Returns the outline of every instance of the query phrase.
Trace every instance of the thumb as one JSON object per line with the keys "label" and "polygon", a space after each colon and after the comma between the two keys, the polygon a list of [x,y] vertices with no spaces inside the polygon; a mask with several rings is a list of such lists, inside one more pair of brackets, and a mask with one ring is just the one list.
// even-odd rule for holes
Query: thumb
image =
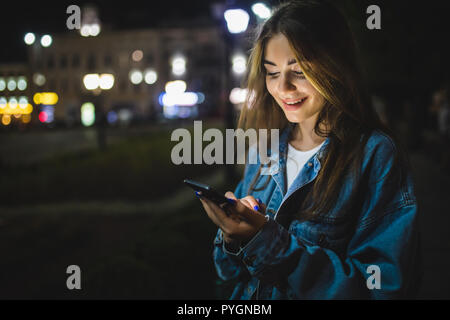
{"label": "thumb", "polygon": [[228,190],[225,194],[225,197],[230,198],[236,200],[238,200],[234,194],[233,192],[229,191]]}

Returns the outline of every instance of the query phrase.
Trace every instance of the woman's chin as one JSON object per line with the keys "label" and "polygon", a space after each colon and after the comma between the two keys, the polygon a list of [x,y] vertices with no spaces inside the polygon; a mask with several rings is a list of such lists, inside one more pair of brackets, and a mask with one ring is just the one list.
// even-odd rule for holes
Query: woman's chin
{"label": "woman's chin", "polygon": [[299,123],[303,121],[305,120],[301,117],[295,116],[291,114],[286,114],[285,112],[285,115],[288,121],[292,123]]}

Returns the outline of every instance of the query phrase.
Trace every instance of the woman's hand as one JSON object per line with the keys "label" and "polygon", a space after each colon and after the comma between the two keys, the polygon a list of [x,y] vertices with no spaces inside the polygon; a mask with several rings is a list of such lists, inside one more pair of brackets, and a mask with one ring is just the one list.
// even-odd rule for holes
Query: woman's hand
{"label": "woman's hand", "polygon": [[222,231],[225,242],[229,243],[236,242],[247,243],[263,226],[267,220],[263,214],[257,211],[265,212],[265,205],[257,201],[254,197],[250,196],[241,199],[237,199],[232,192],[228,192],[224,195],[229,199],[233,199],[235,203],[226,204],[221,207],[206,198],[202,197],[201,193],[197,193],[208,216]]}

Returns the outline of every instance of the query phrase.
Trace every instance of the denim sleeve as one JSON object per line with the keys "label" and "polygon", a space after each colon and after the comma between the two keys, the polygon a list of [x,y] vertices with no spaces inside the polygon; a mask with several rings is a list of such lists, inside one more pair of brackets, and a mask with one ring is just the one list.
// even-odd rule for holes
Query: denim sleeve
{"label": "denim sleeve", "polygon": [[[345,253],[340,255],[328,248],[303,242],[295,233],[295,230],[288,230],[271,218],[260,231],[241,251],[239,255],[246,266],[251,275],[267,283],[271,283],[282,291],[291,299],[350,299],[354,298],[365,299],[392,299],[409,297],[409,292],[417,280],[416,275],[418,245],[417,206],[412,191],[411,178],[408,185],[396,190],[392,189],[391,182],[387,179],[381,179],[369,187],[361,213]],[[402,201],[398,202],[399,197]]]}
{"label": "denim sleeve", "polygon": [[[407,297],[407,291],[414,280],[408,268],[413,268],[417,243],[415,228],[416,205],[410,205],[401,208],[384,217],[381,221],[366,228],[358,229],[351,242],[347,255],[342,257],[332,250],[318,246],[306,244],[271,218],[263,228],[242,250],[240,255],[251,275],[285,290],[288,297],[295,299],[341,299],[364,298],[390,299]],[[373,287],[375,278],[371,278],[373,270],[371,266],[378,266],[380,273],[380,288]]]}

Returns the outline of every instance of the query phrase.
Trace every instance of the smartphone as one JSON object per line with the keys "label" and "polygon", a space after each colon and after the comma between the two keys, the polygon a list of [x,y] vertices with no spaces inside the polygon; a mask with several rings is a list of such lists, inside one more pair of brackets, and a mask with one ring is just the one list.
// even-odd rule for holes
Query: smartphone
{"label": "smartphone", "polygon": [[196,191],[197,191],[201,192],[202,196],[212,201],[218,205],[225,203],[229,203],[229,200],[222,194],[215,190],[210,186],[206,184],[198,182],[188,179],[184,179],[184,183]]}

